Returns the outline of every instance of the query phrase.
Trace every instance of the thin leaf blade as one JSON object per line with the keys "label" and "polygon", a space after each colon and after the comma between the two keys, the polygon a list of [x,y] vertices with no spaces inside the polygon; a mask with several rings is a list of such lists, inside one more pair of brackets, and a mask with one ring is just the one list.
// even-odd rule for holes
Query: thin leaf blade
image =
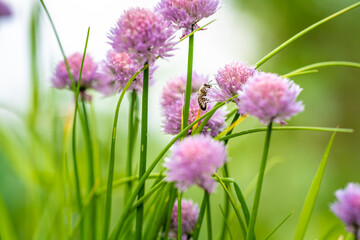
{"label": "thin leaf blade", "polygon": [[295,233],[294,240],[299,240],[304,239],[305,234],[314,208],[315,203],[320,187],[328,159],[329,153],[336,133],[334,132],[328,144],[323,156],[316,174],[314,178],[308,193],[302,210],[300,216],[296,231]]}

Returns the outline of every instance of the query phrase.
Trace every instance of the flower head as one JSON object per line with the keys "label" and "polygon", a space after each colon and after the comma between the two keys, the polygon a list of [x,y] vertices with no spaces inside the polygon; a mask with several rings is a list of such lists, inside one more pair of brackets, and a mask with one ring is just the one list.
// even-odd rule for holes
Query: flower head
{"label": "flower head", "polygon": [[173,49],[175,43],[171,41],[174,31],[169,22],[164,19],[160,14],[144,8],[133,8],[124,12],[124,14],[119,19],[115,28],[111,29],[111,34],[109,37],[111,41],[110,43],[115,51],[120,52],[126,52],[141,65],[145,64],[147,62],[154,62],[157,57],[166,57],[170,56],[169,52]]}
{"label": "flower head", "polygon": [[[183,100],[186,88],[186,82],[187,80],[185,75],[177,77],[176,77],[166,83],[165,87],[163,88],[162,95],[161,103],[163,107],[166,107],[173,104],[177,101],[179,100]],[[195,93],[199,91],[200,87],[205,83],[208,82],[208,78],[209,77],[198,74],[195,72],[193,72],[192,78],[191,93]]]}
{"label": "flower head", "polygon": [[[90,55],[86,54],[83,67],[80,86],[80,92],[83,96],[89,100],[90,96],[89,96],[84,92],[88,89],[91,88],[95,89],[101,85],[104,76],[97,71],[98,67],[97,63],[95,63]],[[72,88],[71,81],[67,71],[65,62],[61,61],[57,66],[55,70],[55,73],[52,79],[53,85],[54,87],[59,89],[67,87],[70,89]],[[75,53],[67,58],[67,59],[74,82],[76,87],[78,84],[80,71],[82,60],[83,55],[80,53]]]}
{"label": "flower head", "polygon": [[[230,98],[238,94],[238,91],[242,90],[243,85],[246,83],[249,78],[253,76],[256,72],[255,67],[249,65],[245,63],[233,62],[235,63],[228,64],[219,70],[215,77],[217,83],[219,88],[214,87],[210,89],[208,95],[211,100],[221,102],[225,101]],[[237,97],[233,101],[238,102]]]}
{"label": "flower head", "polygon": [[[182,199],[181,202],[181,222],[183,237],[183,239],[188,239],[188,236],[191,235],[196,226],[197,221],[199,214],[199,208],[197,204],[194,204],[192,200],[188,200]],[[169,236],[176,239],[177,235],[178,225],[178,201],[176,200],[172,210],[171,221]]]}
{"label": "flower head", "polygon": [[[186,85],[186,78],[182,76],[173,79],[166,84],[163,90],[161,101],[162,111],[164,118],[164,129],[165,133],[172,134],[176,134],[180,133],[181,129],[182,114],[184,101],[184,97]],[[192,80],[192,93],[190,99],[189,117],[188,124],[190,124],[196,120],[197,115],[200,108],[198,104],[197,97],[197,93],[199,89],[203,84],[207,82],[207,77],[194,73]],[[227,113],[225,109],[218,109],[207,123],[203,129],[202,133],[210,135],[214,137],[224,129],[225,125],[225,117]],[[207,112],[213,107],[213,103],[209,103],[206,110],[200,112],[200,117]],[[188,134],[190,135],[193,129],[189,129]]]}
{"label": "flower head", "polygon": [[181,142],[176,143],[173,148],[170,157],[166,158],[164,165],[168,170],[167,173],[167,182],[175,182],[178,189],[184,191],[192,185],[195,184],[201,187],[211,194],[215,186],[215,181],[211,179],[211,175],[216,172],[218,168],[224,164],[226,160],[226,151],[225,146],[222,142],[216,141],[209,136],[203,135],[196,135],[184,138]]}
{"label": "flower head", "polygon": [[292,116],[304,110],[303,102],[296,102],[296,98],[302,90],[299,86],[286,78],[282,78],[275,74],[269,73],[258,73],[251,77],[243,87],[243,91],[239,91],[239,100],[238,107],[240,113],[247,113],[257,117],[262,124],[268,124],[272,121],[279,123],[285,124],[284,120],[288,120]]}
{"label": "flower head", "polygon": [[[106,59],[104,71],[109,76],[108,80],[108,84],[101,86],[103,87],[102,92],[107,93],[107,92],[111,93],[122,90],[128,82],[133,75],[143,67],[132,59],[128,53],[124,52],[118,52],[110,50],[107,55],[107,59]],[[136,90],[138,92],[142,92],[143,74],[144,73],[140,73],[133,81],[129,87],[128,91]],[[149,75],[150,85],[152,82],[152,74],[155,68],[151,67]]]}
{"label": "flower head", "polygon": [[0,18],[3,17],[7,17],[11,15],[12,13],[10,9],[4,2],[0,0]]}
{"label": "flower head", "polygon": [[172,22],[178,28],[184,30],[184,34],[188,34],[192,31],[198,28],[197,22],[214,14],[218,10],[219,0],[161,0],[161,2],[157,5],[156,10],[160,12],[166,19]]}
{"label": "flower head", "polygon": [[349,183],[345,189],[337,190],[335,194],[337,199],[337,201],[331,205],[331,209],[333,213],[343,221],[347,228],[348,232],[353,232],[360,229],[360,185],[355,183]]}

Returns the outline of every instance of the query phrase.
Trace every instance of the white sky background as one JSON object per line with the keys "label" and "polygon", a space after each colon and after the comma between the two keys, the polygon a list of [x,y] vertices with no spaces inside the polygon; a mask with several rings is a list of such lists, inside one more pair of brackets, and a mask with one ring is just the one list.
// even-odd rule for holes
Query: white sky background
{"label": "white sky background", "polygon": [[[126,8],[139,6],[151,8],[157,4],[158,0],[133,0],[129,1],[109,0],[64,0],[60,1],[44,0],[55,24],[66,54],[69,55],[78,51],[83,52],[88,25],[91,27],[88,50],[95,60],[100,62],[104,59],[109,48],[107,35],[120,16]],[[205,30],[195,34],[194,69],[199,73],[209,75],[211,79],[219,68],[233,61],[243,61],[254,62],[255,50],[258,43],[255,34],[254,25],[255,19],[241,12],[237,12],[229,1],[223,0],[221,3],[222,7],[216,14],[207,19],[203,19],[199,24],[201,26],[214,19],[218,19]],[[13,13],[11,19],[0,20],[0,104],[23,111],[27,110],[30,91],[29,38],[29,21],[32,4],[37,1],[25,0],[3,0],[11,6]],[[167,60],[158,60],[158,69],[155,73],[155,85],[150,90],[150,110],[156,113],[153,120],[160,120],[159,102],[162,87],[167,80],[177,75],[186,74],[188,41],[183,41],[174,53],[175,55]],[[51,90],[51,76],[56,65],[62,58],[56,39],[42,8],[41,11],[41,60],[40,72],[42,88],[46,90]],[[111,101],[98,97],[95,104],[101,104],[101,101]],[[5,112],[0,110],[0,118]],[[108,109],[104,111],[113,111],[113,109]]]}

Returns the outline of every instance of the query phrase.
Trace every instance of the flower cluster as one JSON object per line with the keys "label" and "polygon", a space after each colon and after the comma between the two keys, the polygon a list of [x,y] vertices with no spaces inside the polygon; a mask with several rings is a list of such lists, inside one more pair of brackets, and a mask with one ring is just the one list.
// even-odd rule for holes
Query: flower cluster
{"label": "flower cluster", "polygon": [[[196,226],[197,221],[199,214],[199,209],[198,205],[193,203],[193,201],[184,199],[182,199],[181,202],[181,222],[183,237],[186,240],[192,233]],[[176,200],[172,210],[171,221],[169,236],[171,238],[177,239],[178,221],[178,201]]]}
{"label": "flower cluster", "polygon": [[169,22],[164,19],[160,14],[150,10],[142,8],[133,8],[124,12],[124,14],[119,19],[115,28],[111,29],[111,34],[109,37],[111,41],[110,43],[114,50],[118,52],[126,52],[141,65],[143,65],[147,62],[153,63],[157,57],[166,57],[171,56],[169,52],[173,50],[175,43],[172,41],[174,30]]}
{"label": "flower cluster", "polygon": [[170,21],[179,29],[183,29],[183,33],[184,35],[188,34],[199,27],[197,24],[201,19],[206,18],[214,14],[218,10],[219,0],[161,0],[161,2],[157,5],[156,10],[162,14],[166,19]]}
{"label": "flower cluster", "polygon": [[226,160],[226,150],[224,145],[222,142],[216,141],[209,136],[203,135],[197,135],[193,136],[187,137],[173,147],[170,157],[166,158],[164,165],[168,170],[166,180],[170,182],[175,182],[178,189],[184,191],[192,185],[196,184],[210,193],[212,192],[215,186],[215,182],[211,179],[211,175],[216,172],[219,167],[223,166]]}
{"label": "flower cluster", "polygon": [[[132,59],[128,53],[124,52],[117,52],[113,50],[110,50],[107,55],[107,58],[105,62],[104,71],[108,77],[108,85],[107,83],[101,91],[105,93],[110,93],[118,91],[124,89],[125,86],[134,74],[142,68],[142,66]],[[128,91],[134,90],[138,92],[142,91],[143,75],[142,71],[133,81],[129,86]],[[152,78],[155,67],[150,67],[149,77],[150,85],[152,82]]]}
{"label": "flower cluster", "polygon": [[[104,76],[98,72],[98,65],[93,61],[92,57],[88,54],[86,54],[85,57],[82,72],[80,86],[80,93],[85,99],[90,100],[91,98],[86,92],[87,89],[94,89],[101,88]],[[72,84],[66,66],[64,59],[56,66],[55,73],[52,79],[53,85],[54,87],[59,89],[67,87],[72,90]],[[80,71],[83,55],[80,53],[75,53],[67,58],[67,59],[72,77],[74,81],[75,87],[77,87],[79,78]]]}
{"label": "flower cluster", "polygon": [[272,121],[279,123],[285,124],[284,120],[288,120],[292,116],[304,110],[303,102],[296,102],[296,99],[302,89],[297,85],[288,79],[279,77],[278,75],[270,73],[257,73],[247,81],[242,90],[238,92],[239,94],[238,108],[240,113],[247,113],[257,117],[262,124],[268,124]]}
{"label": "flower cluster", "polygon": [[338,201],[331,205],[331,209],[335,215],[339,217],[343,221],[346,226],[347,230],[348,231],[353,233],[360,230],[360,185],[355,183],[349,183],[344,190],[337,190],[335,194]]}
{"label": "flower cluster", "polygon": [[[245,63],[238,62],[234,62],[226,65],[217,72],[215,79],[219,88],[214,87],[209,90],[208,96],[211,100],[216,101],[222,102],[238,94],[238,92],[242,90],[243,85],[246,83],[249,78],[253,76],[256,72],[255,67],[249,65]],[[238,98],[235,98],[233,101],[238,102]]]}
{"label": "flower cluster", "polygon": [[[180,77],[177,77],[168,82],[163,89],[162,97],[161,100],[162,110],[164,118],[164,129],[165,133],[172,134],[176,134],[180,133],[181,129],[182,114],[185,90],[186,86],[186,79],[185,75]],[[208,78],[204,76],[193,73],[192,82],[192,92],[190,102],[189,114],[189,118],[188,125],[195,121],[200,108],[198,104],[197,97],[197,93],[199,89],[204,83],[208,82]],[[212,117],[207,123],[202,131],[202,133],[210,135],[214,137],[224,129],[225,125],[225,117],[227,113],[224,109],[218,109]],[[206,113],[212,108],[213,104],[210,103],[205,111],[201,111],[200,116]],[[192,129],[189,129],[188,134],[191,134]]]}

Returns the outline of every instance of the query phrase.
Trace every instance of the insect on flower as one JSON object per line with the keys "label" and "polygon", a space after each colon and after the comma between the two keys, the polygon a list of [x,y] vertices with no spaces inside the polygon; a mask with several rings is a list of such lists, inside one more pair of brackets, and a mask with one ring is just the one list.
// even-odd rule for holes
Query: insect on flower
{"label": "insect on flower", "polygon": [[207,107],[207,103],[209,102],[208,98],[206,96],[208,91],[211,87],[212,86],[208,83],[204,83],[200,88],[197,94],[197,98],[199,106],[201,110],[205,111]]}

